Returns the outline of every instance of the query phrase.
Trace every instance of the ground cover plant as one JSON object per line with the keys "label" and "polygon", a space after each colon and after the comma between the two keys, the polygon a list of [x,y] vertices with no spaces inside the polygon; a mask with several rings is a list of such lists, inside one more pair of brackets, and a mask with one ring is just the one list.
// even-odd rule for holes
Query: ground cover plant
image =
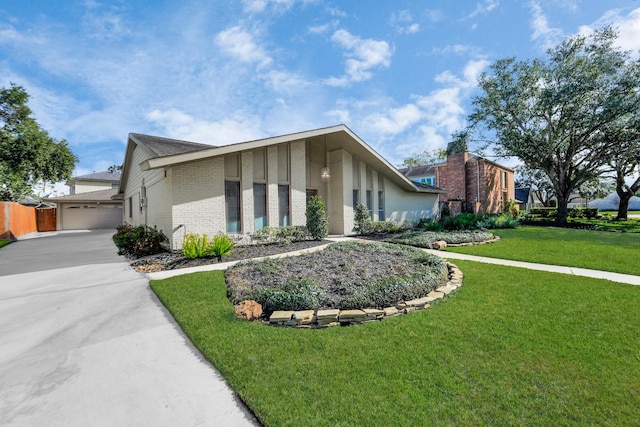
{"label": "ground cover plant", "polygon": [[640,328],[640,287],[580,277],[461,261],[455,261],[465,275],[464,285],[453,299],[432,309],[375,323],[349,327],[307,330],[268,327],[236,318],[228,300],[222,272],[200,273],[151,282],[152,288],[190,338],[266,426],[459,425],[635,425],[640,417]]}
{"label": "ground cover plant", "polygon": [[11,241],[9,240],[0,240],[0,248],[2,248],[2,247],[7,245],[11,243]]}
{"label": "ground cover plant", "polygon": [[297,310],[323,308],[357,309],[370,307],[381,308],[392,306],[401,301],[422,297],[446,282],[448,272],[446,264],[441,258],[410,247],[374,242],[363,243],[351,241],[332,244],[324,250],[293,257],[244,262],[229,268],[225,274],[229,299],[235,304],[248,299],[259,301],[268,315],[275,310]]}
{"label": "ground cover plant", "polygon": [[383,240],[388,242],[430,249],[433,248],[433,244],[438,241],[444,241],[448,244],[476,243],[490,241],[496,237],[490,232],[477,230],[469,231],[407,231],[403,233],[384,237]]}
{"label": "ground cover plant", "polygon": [[516,229],[493,230],[495,234],[501,237],[500,241],[487,245],[446,248],[447,251],[497,258],[556,265],[562,265],[623,273],[636,275],[640,275],[640,263],[637,262],[640,251],[640,235],[628,233],[610,233],[587,230],[561,228],[535,227],[520,227]]}

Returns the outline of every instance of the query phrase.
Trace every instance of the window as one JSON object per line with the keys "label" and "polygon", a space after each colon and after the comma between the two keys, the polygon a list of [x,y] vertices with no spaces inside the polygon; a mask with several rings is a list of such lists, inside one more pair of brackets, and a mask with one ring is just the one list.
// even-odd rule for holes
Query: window
{"label": "window", "polygon": [[258,183],[254,183],[253,187],[254,205],[254,223],[256,231],[261,229],[267,226],[267,205],[266,184]]}
{"label": "window", "polygon": [[237,233],[241,232],[241,226],[240,193],[240,182],[236,181],[225,181],[225,198],[226,220],[226,231],[232,233]]}
{"label": "window", "polygon": [[133,199],[134,198],[130,197],[128,199],[128,217],[131,218],[132,218],[133,214]]}
{"label": "window", "polygon": [[502,189],[506,189],[507,187],[507,172],[505,171],[501,171],[501,187]]}
{"label": "window", "polygon": [[384,199],[384,191],[378,191],[378,219],[379,221],[383,221],[385,220]]}
{"label": "window", "polygon": [[279,217],[279,226],[287,226],[291,225],[290,218],[290,210],[289,206],[290,202],[289,195],[289,185],[278,185],[278,195]]}
{"label": "window", "polygon": [[360,199],[359,196],[359,191],[358,189],[354,189],[353,192],[353,205],[354,211]]}
{"label": "window", "polygon": [[370,218],[373,219],[373,214],[372,195],[372,190],[367,190],[366,193],[366,203]]}

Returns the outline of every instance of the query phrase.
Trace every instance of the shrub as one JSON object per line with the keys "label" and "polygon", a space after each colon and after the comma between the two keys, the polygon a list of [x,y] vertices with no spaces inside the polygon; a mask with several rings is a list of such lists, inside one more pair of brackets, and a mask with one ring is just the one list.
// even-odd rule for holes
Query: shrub
{"label": "shrub", "polygon": [[443,227],[442,223],[434,220],[435,219],[429,218],[420,218],[417,223],[415,228],[422,230],[429,231],[439,231],[443,229]]}
{"label": "shrub", "polygon": [[492,233],[486,231],[474,230],[472,231],[444,231],[440,232],[428,231],[414,231],[406,232],[396,237],[393,237],[385,240],[392,243],[431,249],[434,241],[444,241],[449,244],[456,244],[480,242],[491,240],[495,237]]}
{"label": "shrub", "polygon": [[394,221],[376,221],[370,223],[370,229],[369,234],[378,234],[395,233],[399,233],[405,231],[405,229]]}
{"label": "shrub", "polygon": [[470,213],[462,213],[454,217],[445,217],[443,221],[443,228],[447,230],[470,230],[478,228],[477,223],[477,215]]}
{"label": "shrub", "polygon": [[307,240],[310,237],[306,226],[284,226],[282,227],[265,227],[257,231],[252,235],[252,239],[258,242],[269,244],[275,243],[283,245],[288,245],[294,242]]}
{"label": "shrub", "polygon": [[486,215],[480,218],[477,224],[479,228],[490,228],[494,229],[505,228],[515,228],[519,225],[519,221],[514,217],[509,214],[503,214],[501,215]]}
{"label": "shrub", "polygon": [[354,217],[355,227],[354,225],[353,231],[361,235],[365,235],[370,233],[372,228],[372,222],[367,208],[362,202],[358,202],[356,205]]}
{"label": "shrub", "polygon": [[504,213],[508,214],[512,217],[517,219],[519,212],[519,207],[517,201],[512,199],[509,199],[505,204],[503,211]]}
{"label": "shrub", "polygon": [[150,255],[164,251],[161,244],[169,241],[161,230],[158,230],[155,226],[152,228],[144,225],[134,226],[125,224],[116,228],[116,232],[112,238],[118,249],[118,254],[138,258],[143,256]]}
{"label": "shrub", "polygon": [[307,204],[306,210],[307,226],[309,233],[314,240],[321,240],[328,235],[328,221],[326,205],[322,198],[316,195],[311,198]]}
{"label": "shrub", "polygon": [[182,246],[182,253],[185,257],[190,259],[201,258],[207,256],[211,254],[210,250],[210,246],[212,242],[209,239],[207,234],[200,236],[196,234],[186,234]]}
{"label": "shrub", "polygon": [[211,254],[217,257],[218,261],[221,261],[222,257],[226,256],[230,256],[232,251],[235,246],[235,242],[232,241],[230,237],[225,234],[221,233],[215,236],[211,244],[210,249]]}
{"label": "shrub", "polygon": [[324,291],[318,284],[309,279],[302,279],[298,280],[291,280],[281,287],[277,288],[267,288],[257,289],[251,294],[251,298],[261,304],[266,312],[272,312],[278,310],[303,310],[318,307],[323,299]]}

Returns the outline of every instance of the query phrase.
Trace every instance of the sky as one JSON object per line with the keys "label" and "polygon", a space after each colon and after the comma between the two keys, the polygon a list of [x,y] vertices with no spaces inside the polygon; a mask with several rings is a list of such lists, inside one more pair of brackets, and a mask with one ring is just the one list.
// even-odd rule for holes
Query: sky
{"label": "sky", "polygon": [[[55,139],[65,139],[79,159],[73,176],[97,172],[123,163],[128,133],[135,132],[216,145],[229,144],[341,124],[345,124],[393,165],[416,153],[445,147],[452,133],[464,129],[473,97],[480,95],[476,78],[498,59],[513,57],[522,60],[544,57],[546,50],[568,37],[610,25],[618,30],[620,47],[637,52],[640,48],[640,0],[455,0],[334,1],[316,0],[163,0],[1,0],[0,5],[0,87],[19,84],[30,94],[29,105],[38,123]],[[57,185],[55,194],[65,194],[66,187]]]}

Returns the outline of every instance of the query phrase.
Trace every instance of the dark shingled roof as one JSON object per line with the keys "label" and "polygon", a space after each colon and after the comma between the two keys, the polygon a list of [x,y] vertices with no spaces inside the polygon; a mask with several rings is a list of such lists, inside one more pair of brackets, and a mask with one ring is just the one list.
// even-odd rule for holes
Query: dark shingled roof
{"label": "dark shingled roof", "polygon": [[67,195],[56,197],[48,198],[44,201],[51,202],[60,202],[64,201],[75,202],[95,202],[112,201],[112,197],[118,193],[118,189],[107,189],[95,191],[80,193],[71,195]]}
{"label": "dark shingled roof", "polygon": [[192,142],[161,137],[134,133],[130,133],[130,136],[143,145],[158,157],[163,157],[190,152],[199,151],[207,149],[216,148],[216,146]]}
{"label": "dark shingled roof", "polygon": [[422,176],[435,175],[435,165],[425,165],[419,166],[399,169],[400,172],[409,178],[418,176]]}
{"label": "dark shingled roof", "polygon": [[106,171],[102,172],[95,172],[91,174],[73,177],[70,179],[73,181],[102,181],[115,182],[119,182],[121,176],[120,172],[113,172]]}
{"label": "dark shingled roof", "polygon": [[529,198],[530,188],[528,187],[522,187],[520,188],[515,188],[515,199],[520,202],[525,203],[527,202]]}

